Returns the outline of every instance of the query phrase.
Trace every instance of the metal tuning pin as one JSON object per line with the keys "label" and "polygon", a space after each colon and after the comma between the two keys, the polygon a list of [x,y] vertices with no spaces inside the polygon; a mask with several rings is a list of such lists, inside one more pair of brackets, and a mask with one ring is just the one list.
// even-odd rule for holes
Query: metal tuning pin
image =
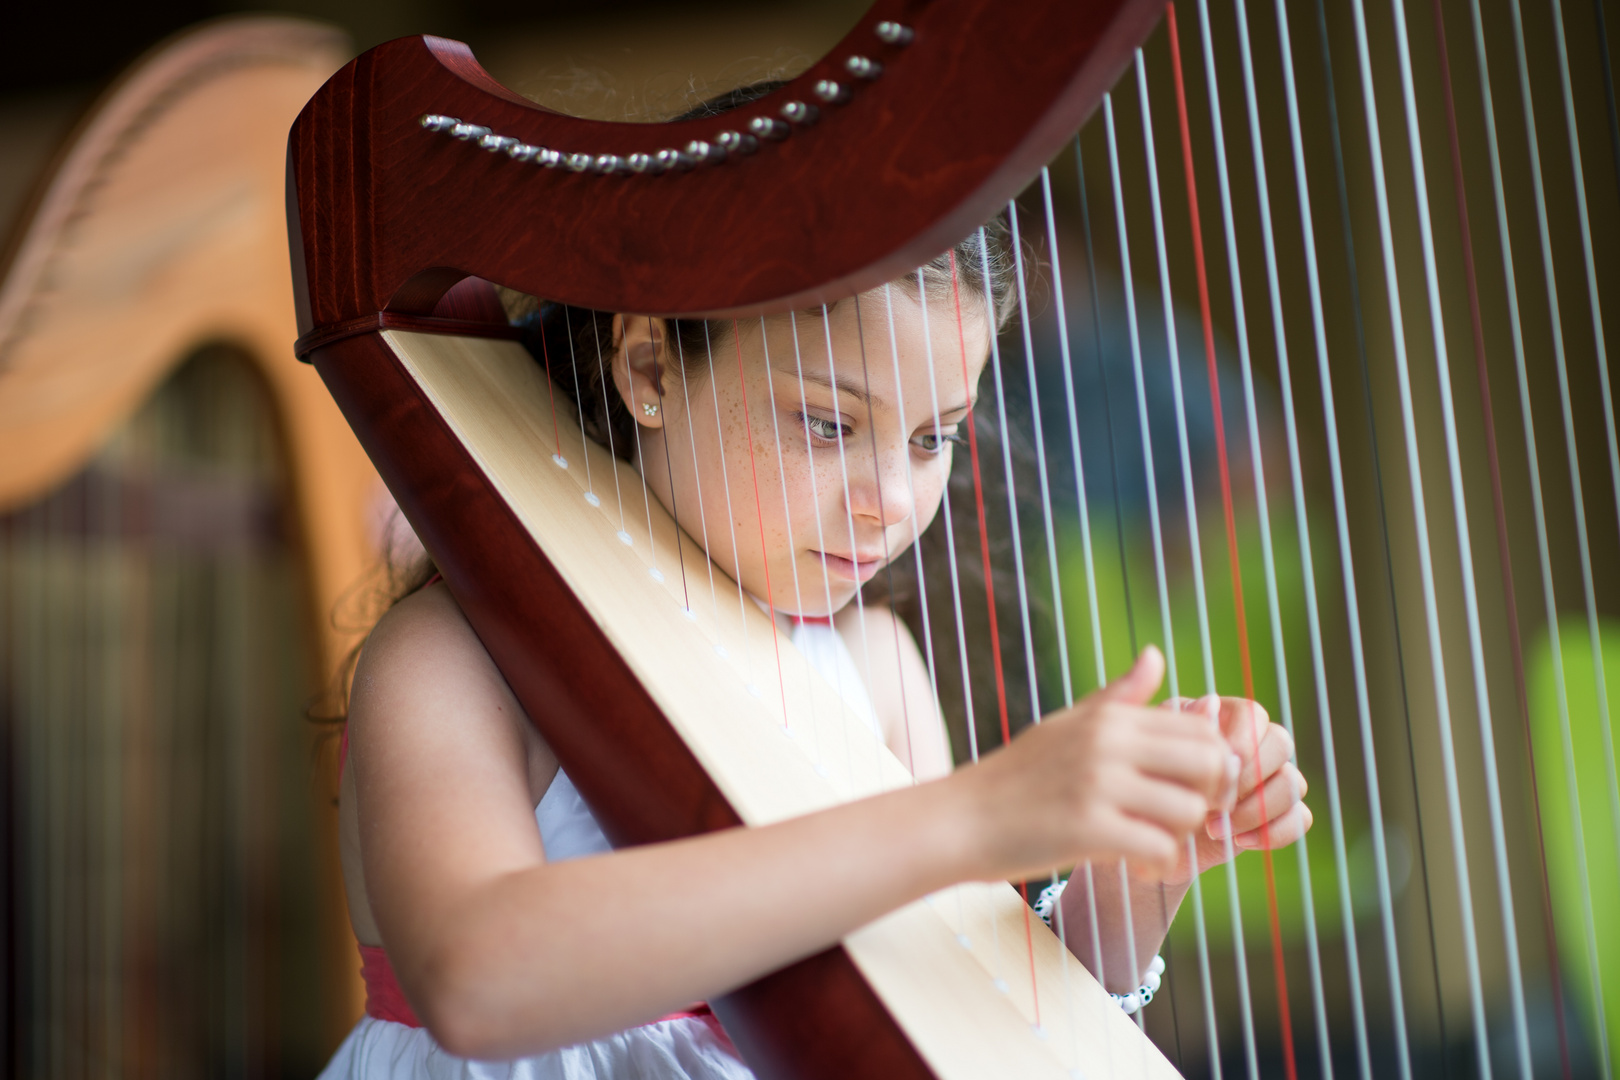
{"label": "metal tuning pin", "polygon": [[506,147],[506,154],[515,161],[526,162],[533,160],[537,154],[541,152],[542,148],[530,145],[514,139],[511,145]]}
{"label": "metal tuning pin", "polygon": [[570,172],[582,173],[592,168],[593,160],[591,155],[583,153],[571,153],[564,156],[563,163]]}
{"label": "metal tuning pin", "polygon": [[885,43],[890,45],[903,46],[909,44],[914,39],[914,31],[909,27],[894,21],[881,21],[875,26],[874,31],[877,37]]}
{"label": "metal tuning pin", "polygon": [[457,123],[449,131],[452,136],[465,141],[476,141],[491,133],[490,129],[479,125],[464,123]]}
{"label": "metal tuning pin", "polygon": [[726,149],[722,146],[702,140],[693,140],[687,144],[684,154],[693,164],[719,164],[725,161],[727,154]]}
{"label": "metal tuning pin", "polygon": [[851,94],[849,88],[833,80],[823,79],[815,84],[813,91],[818,98],[827,104],[842,104],[850,100]]}
{"label": "metal tuning pin", "polygon": [[461,122],[456,118],[438,114],[425,114],[419,122],[424,129],[436,132],[448,132],[454,129]]}
{"label": "metal tuning pin", "polygon": [[478,141],[478,145],[482,148],[493,153],[507,152],[513,147],[519,144],[519,140],[511,137],[490,134],[481,137]]}
{"label": "metal tuning pin", "polygon": [[786,120],[795,125],[804,126],[812,124],[819,118],[819,109],[814,105],[799,101],[790,101],[781,108],[780,115]]}
{"label": "metal tuning pin", "polygon": [[539,147],[531,158],[533,162],[549,169],[558,167],[564,161],[564,155],[560,152],[549,148]]}
{"label": "metal tuning pin", "polygon": [[748,129],[751,134],[759,138],[777,140],[785,138],[790,132],[789,125],[780,120],[768,117],[756,117],[749,121]]}
{"label": "metal tuning pin", "polygon": [[696,162],[691,154],[672,148],[658,150],[654,157],[657,167],[655,171],[661,172],[668,171],[683,171],[692,167]]}
{"label": "metal tuning pin", "polygon": [[848,72],[858,78],[866,80],[876,79],[884,71],[881,64],[863,56],[851,56],[846,60],[845,67]]}
{"label": "metal tuning pin", "polygon": [[591,162],[591,171],[603,175],[611,175],[625,171],[624,161],[620,156],[612,154],[599,154]]}
{"label": "metal tuning pin", "polygon": [[652,155],[638,152],[631,154],[625,159],[625,163],[630,172],[639,175],[651,173],[655,174],[661,171]]}
{"label": "metal tuning pin", "polygon": [[722,131],[716,137],[714,142],[726,152],[746,155],[755,152],[758,148],[758,141],[753,135],[740,133],[732,131]]}

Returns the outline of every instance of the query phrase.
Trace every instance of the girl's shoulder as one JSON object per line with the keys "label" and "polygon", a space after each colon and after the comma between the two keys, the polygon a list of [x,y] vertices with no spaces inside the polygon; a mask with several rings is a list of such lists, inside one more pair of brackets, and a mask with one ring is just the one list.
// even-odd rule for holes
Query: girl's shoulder
{"label": "girl's shoulder", "polygon": [[430,702],[485,702],[508,711],[515,703],[502,677],[446,586],[435,582],[400,600],[381,617],[363,645],[355,672],[350,701],[351,721],[379,709],[394,717],[415,713]]}

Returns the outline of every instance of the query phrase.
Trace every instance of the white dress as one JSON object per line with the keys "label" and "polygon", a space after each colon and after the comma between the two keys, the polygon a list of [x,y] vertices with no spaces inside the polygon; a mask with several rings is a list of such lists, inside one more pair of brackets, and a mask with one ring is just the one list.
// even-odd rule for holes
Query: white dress
{"label": "white dress", "polygon": [[[474,1061],[445,1052],[426,1029],[364,1015],[342,1043],[319,1080],[752,1080],[754,1074],[706,1021],[696,1017],[681,1017],[632,1028],[614,1035],[537,1055],[509,1061]],[[570,779],[559,769],[534,812],[548,861],[585,857],[610,851],[609,843]],[[803,622],[794,627],[792,642],[881,738],[881,731],[869,695],[841,636],[828,624]]]}

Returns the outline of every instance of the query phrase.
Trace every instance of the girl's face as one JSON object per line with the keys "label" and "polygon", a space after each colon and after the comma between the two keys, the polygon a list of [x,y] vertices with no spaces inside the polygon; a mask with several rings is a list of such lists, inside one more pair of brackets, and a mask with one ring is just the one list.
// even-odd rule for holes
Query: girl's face
{"label": "girl's face", "polygon": [[964,307],[960,326],[952,303],[933,299],[925,315],[915,288],[897,285],[867,293],[822,310],[741,321],[700,355],[681,358],[662,321],[630,315],[616,320],[614,380],[641,429],[639,467],[650,489],[719,565],[753,595],[783,612],[813,616],[834,614],[927,528],[939,508],[956,444],[966,440],[966,419],[990,345],[983,303]]}

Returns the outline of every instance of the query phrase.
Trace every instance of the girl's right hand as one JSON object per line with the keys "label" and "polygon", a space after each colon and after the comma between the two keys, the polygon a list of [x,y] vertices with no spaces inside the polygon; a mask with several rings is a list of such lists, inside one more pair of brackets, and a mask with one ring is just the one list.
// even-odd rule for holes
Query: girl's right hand
{"label": "girl's right hand", "polygon": [[1191,832],[1203,826],[1209,814],[1231,808],[1240,764],[1216,726],[1200,715],[1149,705],[1163,678],[1164,660],[1157,648],[1147,647],[1130,670],[1104,688],[1022,732],[1011,744],[953,777],[973,791],[976,851],[986,879],[1021,879],[1089,860],[1125,859],[1138,873],[1164,875],[1173,870]]}

